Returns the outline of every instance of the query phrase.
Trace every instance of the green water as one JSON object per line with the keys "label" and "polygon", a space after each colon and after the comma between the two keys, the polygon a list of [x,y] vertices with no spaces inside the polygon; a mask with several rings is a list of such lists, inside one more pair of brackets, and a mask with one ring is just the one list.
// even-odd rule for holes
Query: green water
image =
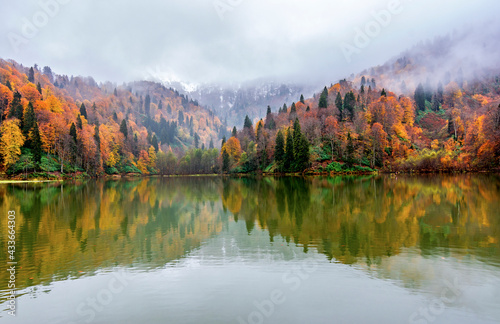
{"label": "green water", "polygon": [[[72,183],[0,184],[0,263],[1,323],[411,323],[500,323],[500,177],[492,175],[434,176],[387,176],[291,178],[253,178],[231,179],[212,177],[150,179]],[[16,317],[9,316],[9,274],[6,270],[8,261],[16,261]],[[16,233],[14,259],[8,259],[8,211],[15,211]]]}

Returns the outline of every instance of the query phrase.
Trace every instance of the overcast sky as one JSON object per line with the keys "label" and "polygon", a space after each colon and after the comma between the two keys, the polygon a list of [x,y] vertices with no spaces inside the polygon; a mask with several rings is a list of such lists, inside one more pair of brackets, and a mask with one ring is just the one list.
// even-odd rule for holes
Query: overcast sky
{"label": "overcast sky", "polygon": [[[41,66],[49,65],[55,72],[60,74],[92,76],[98,81],[108,80],[117,82],[156,78],[184,81],[190,83],[213,82],[240,82],[259,78],[298,82],[329,82],[371,66],[380,64],[419,41],[446,34],[465,25],[472,26],[486,20],[497,18],[500,8],[500,0],[463,1],[455,0],[308,0],[177,0],[26,0],[20,1],[0,0],[1,15],[0,26],[0,58],[15,60],[29,66],[35,63]],[[368,31],[371,35],[365,40],[356,30]],[[378,23],[372,13],[381,11],[390,15],[380,14]]]}

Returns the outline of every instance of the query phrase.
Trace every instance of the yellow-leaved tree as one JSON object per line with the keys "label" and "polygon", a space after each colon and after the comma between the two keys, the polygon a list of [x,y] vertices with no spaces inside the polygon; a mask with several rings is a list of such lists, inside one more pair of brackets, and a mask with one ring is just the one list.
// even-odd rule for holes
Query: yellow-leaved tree
{"label": "yellow-leaved tree", "polygon": [[6,169],[17,162],[21,153],[21,148],[25,142],[25,138],[22,133],[19,126],[20,121],[16,118],[5,120],[0,128],[1,137],[0,135],[0,153],[3,158],[5,169]]}

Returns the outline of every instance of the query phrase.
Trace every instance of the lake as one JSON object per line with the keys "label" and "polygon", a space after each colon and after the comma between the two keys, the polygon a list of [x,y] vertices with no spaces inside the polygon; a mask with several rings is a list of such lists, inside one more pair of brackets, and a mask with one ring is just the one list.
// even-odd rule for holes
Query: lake
{"label": "lake", "polygon": [[[255,178],[182,177],[72,183],[0,184],[0,224],[2,228],[0,261],[3,267],[15,259],[16,317],[9,316],[9,271],[0,271],[1,323],[236,323],[500,323],[500,177],[496,175],[451,175],[399,176],[374,176]],[[15,212],[15,252],[8,254],[8,211]]]}

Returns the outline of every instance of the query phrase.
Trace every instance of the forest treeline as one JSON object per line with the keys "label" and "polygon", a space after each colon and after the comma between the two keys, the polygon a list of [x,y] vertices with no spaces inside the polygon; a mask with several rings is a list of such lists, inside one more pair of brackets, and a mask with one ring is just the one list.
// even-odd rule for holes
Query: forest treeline
{"label": "forest treeline", "polygon": [[444,80],[428,81],[412,90],[395,92],[378,86],[375,77],[362,75],[330,85],[309,100],[302,96],[288,107],[286,103],[277,109],[268,106],[266,116],[259,120],[251,120],[247,115],[242,129],[231,129],[212,112],[177,91],[152,82],[137,82],[117,86],[111,83],[97,84],[92,78],[70,77],[54,74],[49,67],[24,67],[14,62],[0,60],[0,157],[3,170],[10,176],[51,177],[69,173],[93,176],[124,173],[147,174],[185,174],[271,172],[370,172],[376,169],[387,171],[422,171],[489,170],[498,168],[500,161],[500,77],[494,74],[466,81],[459,69]]}

